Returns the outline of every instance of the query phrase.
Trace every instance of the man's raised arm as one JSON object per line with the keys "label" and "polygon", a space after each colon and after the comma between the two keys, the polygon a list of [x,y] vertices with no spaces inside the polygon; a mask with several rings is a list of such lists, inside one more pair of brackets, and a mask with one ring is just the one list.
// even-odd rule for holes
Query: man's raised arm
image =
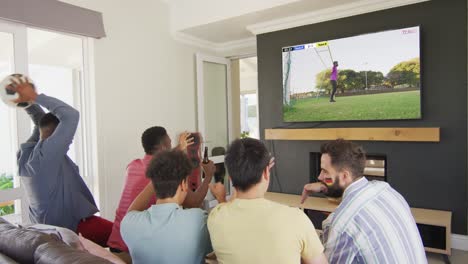
{"label": "man's raised arm", "polygon": [[41,118],[45,115],[45,113],[41,107],[37,104],[33,104],[28,107],[25,110],[30,117],[34,124],[34,128],[32,133],[28,140],[25,142],[30,143],[34,143],[39,141],[40,132],[39,131],[39,122]]}
{"label": "man's raised arm", "polygon": [[41,94],[36,97],[35,102],[46,108],[60,120],[52,135],[43,141],[42,150],[43,154],[51,158],[65,155],[72,143],[79,121],[79,112],[72,107],[63,102],[58,99]]}

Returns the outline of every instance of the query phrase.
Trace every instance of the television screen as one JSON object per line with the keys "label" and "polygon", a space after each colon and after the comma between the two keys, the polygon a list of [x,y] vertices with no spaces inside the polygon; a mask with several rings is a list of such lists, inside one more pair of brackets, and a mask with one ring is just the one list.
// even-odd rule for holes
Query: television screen
{"label": "television screen", "polygon": [[282,48],[283,80],[283,121],[288,122],[302,122],[376,120],[421,119],[420,44],[420,27],[412,27],[312,43]]}

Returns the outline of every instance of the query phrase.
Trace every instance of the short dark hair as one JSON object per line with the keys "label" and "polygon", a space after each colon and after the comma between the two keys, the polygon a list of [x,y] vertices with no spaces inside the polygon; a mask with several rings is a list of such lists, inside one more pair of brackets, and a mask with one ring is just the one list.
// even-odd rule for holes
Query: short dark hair
{"label": "short dark hair", "polygon": [[347,140],[342,139],[338,139],[333,141],[328,142],[321,145],[321,153],[329,155],[331,160],[331,164],[336,170],[340,171],[345,168],[351,171],[355,178],[359,178],[363,176],[366,160],[366,154],[363,148],[359,145]]}
{"label": "short dark hair", "polygon": [[39,128],[53,127],[53,128],[57,127],[60,122],[58,118],[53,114],[51,113],[47,113],[40,119],[39,124]]}
{"label": "short dark hair", "polygon": [[141,137],[142,143],[145,153],[150,155],[154,153],[154,148],[160,144],[161,144],[165,136],[167,136],[167,132],[165,128],[159,126],[155,126],[149,128],[145,130]]}
{"label": "short dark hair", "polygon": [[146,173],[147,178],[151,179],[158,199],[162,199],[169,198],[174,196],[180,183],[189,176],[193,168],[192,164],[186,154],[179,150],[171,150],[169,151],[163,151],[155,155],[148,166]]}
{"label": "short dark hair", "polygon": [[249,138],[242,139],[238,139],[232,142],[227,151],[225,158],[225,164],[232,181],[234,187],[235,187],[241,191],[247,191],[253,186],[261,181],[263,171],[268,165],[270,160],[270,156],[264,144],[260,140]]}

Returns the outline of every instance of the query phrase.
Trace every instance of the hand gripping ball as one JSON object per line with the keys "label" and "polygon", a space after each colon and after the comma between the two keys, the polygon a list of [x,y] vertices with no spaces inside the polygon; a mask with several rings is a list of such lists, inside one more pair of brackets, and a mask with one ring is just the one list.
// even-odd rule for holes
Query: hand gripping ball
{"label": "hand gripping ball", "polygon": [[0,97],[4,103],[10,106],[15,107],[20,107],[25,108],[31,105],[31,103],[30,102],[26,102],[16,103],[13,101],[19,98],[19,94],[14,91],[15,90],[8,89],[8,87],[12,87],[14,84],[13,80],[15,80],[17,84],[21,79],[24,83],[26,81],[30,83],[34,90],[36,88],[35,87],[31,80],[27,76],[20,74],[11,74],[4,78],[0,84]]}

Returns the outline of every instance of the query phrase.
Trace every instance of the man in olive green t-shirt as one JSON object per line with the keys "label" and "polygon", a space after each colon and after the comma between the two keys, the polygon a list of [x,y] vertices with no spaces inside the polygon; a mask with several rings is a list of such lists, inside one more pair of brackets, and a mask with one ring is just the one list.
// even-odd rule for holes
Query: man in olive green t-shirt
{"label": "man in olive green t-shirt", "polygon": [[220,264],[239,263],[254,263],[258,264],[289,263],[328,263],[323,253],[324,249],[316,233],[314,226],[304,213],[299,209],[286,206],[263,199],[269,185],[270,175],[270,169],[274,164],[265,146],[258,140],[247,138],[235,141],[230,145],[225,158],[225,164],[232,180],[233,185],[237,192],[237,198],[230,202],[221,204],[212,210],[208,218],[208,227],[213,248]]}

